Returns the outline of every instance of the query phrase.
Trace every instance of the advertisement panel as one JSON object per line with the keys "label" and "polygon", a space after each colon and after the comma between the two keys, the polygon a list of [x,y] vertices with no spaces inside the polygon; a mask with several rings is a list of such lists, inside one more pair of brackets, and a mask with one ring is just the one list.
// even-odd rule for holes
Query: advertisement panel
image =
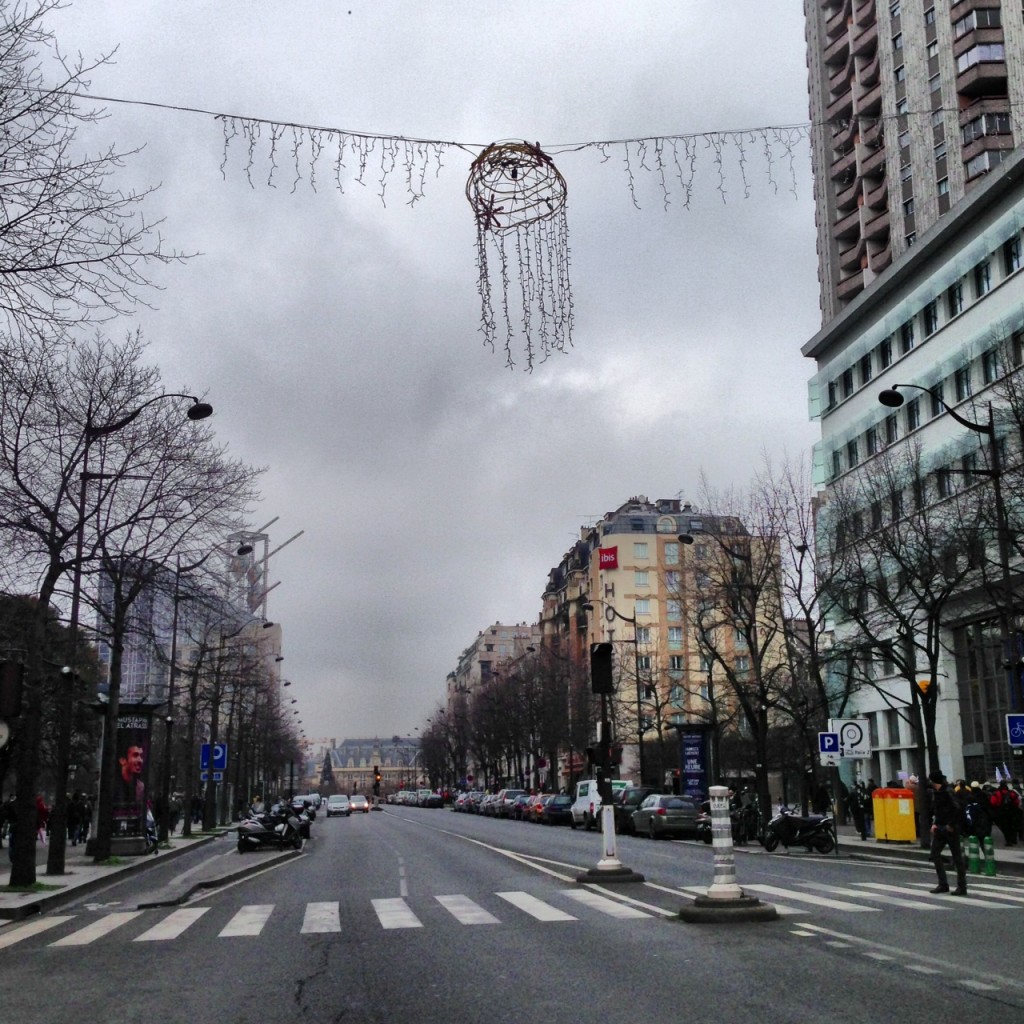
{"label": "advertisement panel", "polygon": [[707,799],[709,785],[708,776],[708,736],[706,727],[689,725],[679,728],[680,744],[680,764],[681,768],[680,785],[681,793],[690,797],[700,803]]}
{"label": "advertisement panel", "polygon": [[114,835],[125,834],[141,834],[144,830],[147,795],[148,773],[151,745],[151,712],[149,708],[127,708],[118,716],[116,737],[117,767],[115,777],[113,807]]}

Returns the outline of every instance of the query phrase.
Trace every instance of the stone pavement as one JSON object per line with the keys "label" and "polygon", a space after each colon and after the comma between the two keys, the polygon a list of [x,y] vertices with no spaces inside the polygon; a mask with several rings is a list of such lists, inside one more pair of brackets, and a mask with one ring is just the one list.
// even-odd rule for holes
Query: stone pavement
{"label": "stone pavement", "polygon": [[[71,900],[106,887],[129,876],[166,863],[212,842],[231,829],[221,829],[214,832],[197,834],[187,838],[177,835],[171,836],[169,847],[161,847],[159,854],[117,858],[116,864],[96,864],[92,857],[86,855],[84,845],[66,848],[64,875],[52,876],[46,874],[47,848],[40,843],[37,855],[37,884],[46,888],[31,892],[12,892],[5,889],[6,879],[0,885],[0,926],[7,920],[16,920],[49,911]],[[280,860],[296,855],[298,851],[255,851],[244,856],[237,854],[233,845],[225,847],[225,855],[210,857],[176,884],[163,887],[146,896],[146,907],[181,903],[198,890],[215,887],[260,871]],[[9,854],[6,845],[0,856],[0,867],[7,868]]]}

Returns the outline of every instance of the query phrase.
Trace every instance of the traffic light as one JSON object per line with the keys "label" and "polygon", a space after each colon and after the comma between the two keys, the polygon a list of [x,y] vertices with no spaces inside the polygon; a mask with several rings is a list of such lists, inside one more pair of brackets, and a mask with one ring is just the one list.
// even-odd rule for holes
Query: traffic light
{"label": "traffic light", "polygon": [[381,773],[379,766],[375,765],[373,769],[374,781],[379,784],[382,778]]}
{"label": "traffic light", "polygon": [[614,694],[614,687],[612,667],[613,644],[606,642],[590,644],[592,693],[597,694]]}

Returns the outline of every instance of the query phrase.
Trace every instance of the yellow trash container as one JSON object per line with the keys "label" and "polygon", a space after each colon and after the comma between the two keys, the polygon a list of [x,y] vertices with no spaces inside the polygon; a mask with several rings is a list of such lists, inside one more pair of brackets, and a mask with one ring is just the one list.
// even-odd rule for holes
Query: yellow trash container
{"label": "yellow trash container", "polygon": [[916,838],[916,825],[914,799],[914,794],[910,789],[896,788],[878,788],[872,794],[875,834],[876,842],[914,842]]}

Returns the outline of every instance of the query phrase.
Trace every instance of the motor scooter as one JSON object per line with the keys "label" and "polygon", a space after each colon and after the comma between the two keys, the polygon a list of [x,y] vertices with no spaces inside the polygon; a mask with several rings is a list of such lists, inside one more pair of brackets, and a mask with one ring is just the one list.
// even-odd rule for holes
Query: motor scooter
{"label": "motor scooter", "polygon": [[237,848],[239,853],[266,847],[301,849],[303,844],[302,823],[299,817],[291,809],[282,814],[265,814],[251,817],[242,821],[237,827],[238,839]]}
{"label": "motor scooter", "polygon": [[801,816],[790,811],[783,809],[770,820],[766,828],[763,843],[765,849],[770,853],[781,844],[787,849],[794,846],[804,846],[807,850],[827,854],[833,851],[836,845],[834,817],[830,814]]}

